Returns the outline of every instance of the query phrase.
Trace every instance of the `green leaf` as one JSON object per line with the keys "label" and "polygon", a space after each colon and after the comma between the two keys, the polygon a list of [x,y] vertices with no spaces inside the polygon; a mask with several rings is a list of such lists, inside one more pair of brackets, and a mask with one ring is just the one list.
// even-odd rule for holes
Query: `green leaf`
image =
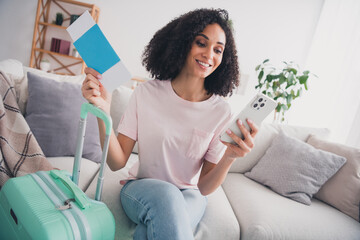
{"label": "green leaf", "polygon": [[289,104],[292,105],[290,104],[292,99],[292,96],[293,95],[289,94],[286,96],[286,101],[288,106]]}
{"label": "green leaf", "polygon": [[305,75],[307,75],[311,72],[307,70],[305,71],[303,71],[304,76]]}
{"label": "green leaf", "polygon": [[268,60],[270,59],[265,59],[263,62],[263,64],[270,61]]}
{"label": "green leaf", "polygon": [[273,92],[275,92],[276,91],[278,87],[276,83],[277,82],[273,82],[272,87]]}
{"label": "green leaf", "polygon": [[288,105],[287,103],[287,107],[289,110],[291,106],[290,102]]}
{"label": "green leaf", "polygon": [[263,79],[264,72],[265,71],[261,70],[258,76],[258,80],[261,81],[262,77]]}
{"label": "green leaf", "polygon": [[304,84],[305,90],[308,90],[307,83],[306,81]]}
{"label": "green leaf", "polygon": [[255,69],[255,71],[258,71],[259,70],[261,65],[257,65]]}
{"label": "green leaf", "polygon": [[279,83],[280,85],[284,83],[286,80],[286,78],[283,73],[281,73],[279,79]]}
{"label": "green leaf", "polygon": [[270,74],[266,76],[266,81],[268,81],[270,83],[272,81],[273,77],[273,75],[270,75]]}
{"label": "green leaf", "polygon": [[305,84],[309,76],[307,75],[303,75],[299,77],[300,84]]}
{"label": "green leaf", "polygon": [[303,89],[301,87],[297,92],[296,97],[300,97],[302,94]]}
{"label": "green leaf", "polygon": [[287,84],[285,88],[286,89],[287,89],[293,85],[288,81],[287,80]]}
{"label": "green leaf", "polygon": [[265,89],[263,92],[262,90],[262,94],[266,95],[267,94]]}
{"label": "green leaf", "polygon": [[296,96],[295,95],[295,94],[294,90],[292,89],[290,92],[290,93],[292,97],[293,100]]}
{"label": "green leaf", "polygon": [[296,84],[294,76],[292,72],[290,72],[288,77],[287,80],[287,84],[286,89],[290,87],[291,86],[295,85]]}
{"label": "green leaf", "polygon": [[280,112],[282,108],[282,104],[278,103],[277,108],[276,106],[276,111],[279,112]]}
{"label": "green leaf", "polygon": [[273,79],[279,79],[280,78],[282,74],[275,74],[277,75],[272,75],[273,77]]}
{"label": "green leaf", "polygon": [[290,68],[289,71],[293,73],[295,76],[297,74],[297,70],[294,68]]}

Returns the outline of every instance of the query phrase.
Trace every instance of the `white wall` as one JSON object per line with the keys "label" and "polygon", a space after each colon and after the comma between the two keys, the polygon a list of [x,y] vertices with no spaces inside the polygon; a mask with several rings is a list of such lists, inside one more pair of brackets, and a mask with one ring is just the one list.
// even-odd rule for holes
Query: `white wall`
{"label": "white wall", "polygon": [[[143,1],[137,0],[128,1],[120,0],[83,0],[84,2],[95,3],[100,7],[99,25],[122,60],[134,76],[148,77],[148,75],[141,64],[141,55],[145,46],[157,30],[175,17],[190,10],[203,7],[223,8],[227,9],[234,24],[240,67],[242,73],[249,76],[249,81],[245,86],[245,95],[240,97],[237,101],[245,102],[256,92],[254,88],[257,80],[254,69],[256,65],[269,57],[273,63],[278,64],[282,61],[296,61],[300,66],[304,66],[324,1],[324,0],[230,0],[225,1],[203,0],[185,0],[179,1],[161,0]],[[25,65],[29,64],[34,25],[37,0],[0,0],[0,29],[2,30],[0,40],[0,60],[14,58],[22,61]]]}
{"label": "white wall", "polygon": [[[99,23],[105,34],[133,75],[148,76],[141,64],[141,55],[144,48],[155,32],[173,18],[194,8],[207,7],[224,8],[228,10],[233,20],[236,32],[236,39],[239,52],[240,64],[243,73],[253,75],[254,67],[265,58],[270,58],[275,61],[294,60],[300,64],[304,63],[317,22],[320,12],[323,0],[234,0],[222,1],[202,0],[194,1],[190,0],[176,1],[161,0],[145,1],[136,0],[130,1],[108,0],[89,0],[83,2],[95,3],[101,8]],[[0,40],[1,51],[0,59],[13,58],[18,59],[28,66],[29,62],[34,25],[37,0],[0,0],[0,28],[2,32]]]}

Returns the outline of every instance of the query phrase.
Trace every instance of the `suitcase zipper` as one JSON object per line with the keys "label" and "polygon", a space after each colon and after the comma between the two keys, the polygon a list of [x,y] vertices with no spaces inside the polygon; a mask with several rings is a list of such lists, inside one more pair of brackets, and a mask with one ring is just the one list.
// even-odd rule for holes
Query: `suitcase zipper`
{"label": "suitcase zipper", "polygon": [[[60,210],[64,215],[68,219],[74,234],[74,239],[91,239],[91,231],[87,219],[76,204],[72,204],[71,207],[67,207],[66,210]],[[51,192],[56,197],[53,199],[50,198],[56,206],[63,206],[69,199],[62,191],[53,181],[53,179],[45,172],[42,171],[35,173],[42,181],[48,187],[47,190]],[[47,193],[45,189],[43,190]]]}

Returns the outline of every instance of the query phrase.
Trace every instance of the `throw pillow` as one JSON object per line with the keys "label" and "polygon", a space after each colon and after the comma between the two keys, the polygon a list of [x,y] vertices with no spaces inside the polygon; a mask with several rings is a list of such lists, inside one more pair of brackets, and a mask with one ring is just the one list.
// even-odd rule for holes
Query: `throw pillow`
{"label": "throw pillow", "polygon": [[22,77],[23,77],[23,65],[20,61],[13,59],[5,59],[7,60],[0,61],[0,70],[7,74],[10,74],[19,78]]}
{"label": "throw pillow", "polygon": [[[130,88],[123,86],[121,86],[117,88],[112,92],[112,98],[111,102],[110,113],[112,117],[113,123],[113,128],[115,132],[116,133],[120,120],[126,109],[131,97],[133,90]],[[132,152],[134,153],[138,153],[138,143],[136,142]]]}
{"label": "throw pillow", "polygon": [[[26,110],[26,114],[25,118],[44,153],[46,157],[67,156],[75,156],[78,124],[80,117],[80,111],[82,103],[86,102],[81,93],[81,85],[72,83],[54,81],[45,77],[40,76],[31,72],[27,72],[28,82],[28,91],[29,95]],[[100,162],[102,153],[99,141],[99,137],[97,121],[95,116],[88,114],[87,123],[83,151],[83,157],[96,162]]]}
{"label": "throw pillow", "polygon": [[255,138],[253,150],[244,157],[240,158],[232,164],[229,172],[244,173],[250,171],[258,162],[265,153],[271,144],[273,140],[281,130],[289,136],[293,137],[305,142],[308,138],[310,134],[314,134],[322,137],[323,138],[327,138],[330,132],[327,128],[315,128],[295,126],[290,125],[269,123],[263,122],[260,127],[258,134]]}
{"label": "throw pillow", "polygon": [[21,111],[25,116],[26,114],[26,106],[28,98],[28,85],[27,72],[30,72],[39,76],[45,77],[49,79],[49,80],[53,80],[63,82],[68,82],[82,84],[82,83],[85,78],[85,74],[73,76],[62,75],[50,73],[45,72],[41,70],[24,66],[23,69],[23,73],[24,71],[23,77],[17,81],[15,81],[15,87],[17,92],[19,92],[19,106]]}
{"label": "throw pillow", "polygon": [[339,171],[321,187],[318,193],[316,193],[314,197],[323,201],[333,206],[346,214],[359,221],[360,186],[360,149],[355,148],[336,143],[332,143],[321,139],[315,136],[311,135],[307,141],[307,143],[315,147],[315,148],[330,152],[344,157],[348,160]]}
{"label": "throw pillow", "polygon": [[288,136],[281,132],[273,141],[271,145],[263,156],[250,172],[245,173],[246,176],[264,185],[269,187],[274,191],[284,196],[304,204],[310,205],[312,196],[317,192],[324,183],[342,167],[346,160],[345,158],[334,154],[317,149],[297,139]]}
{"label": "throw pillow", "polygon": [[129,88],[124,86],[121,86],[117,88],[112,92],[112,96],[110,110],[110,115],[112,116],[113,124],[113,128],[116,133],[117,129],[121,118],[124,113],[129,102],[132,94],[133,90]]}

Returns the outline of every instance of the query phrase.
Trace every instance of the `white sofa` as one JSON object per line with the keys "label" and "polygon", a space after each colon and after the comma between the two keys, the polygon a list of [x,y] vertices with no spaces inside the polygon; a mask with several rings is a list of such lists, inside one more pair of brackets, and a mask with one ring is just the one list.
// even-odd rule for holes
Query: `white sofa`
{"label": "white sofa", "polygon": [[[195,231],[195,239],[200,240],[238,239],[247,240],[257,239],[262,240],[272,239],[301,240],[311,239],[322,240],[334,239],[343,240],[353,240],[360,239],[360,223],[354,219],[333,207],[315,198],[312,199],[311,205],[305,205],[280,195],[268,188],[248,178],[243,174],[256,165],[280,130],[284,131],[290,136],[305,142],[311,133],[325,138],[329,133],[327,129],[320,129],[271,124],[263,124],[255,142],[255,146],[252,152],[242,159],[238,159],[233,165],[224,182],[216,191],[208,196],[208,204],[204,216]],[[136,225],[128,219],[121,206],[120,195],[121,186],[118,181],[127,177],[127,172],[131,165],[137,161],[137,154],[133,153],[124,169],[114,172],[106,168],[102,199],[114,214],[116,225],[116,239],[131,239]],[[20,108],[24,108],[26,104],[26,72],[30,71],[62,81],[72,81],[80,83],[84,76],[70,77],[56,76],[24,67],[17,60],[7,60],[0,63],[0,70],[6,71],[10,77],[14,79],[16,91],[20,95],[19,100]],[[99,165],[84,158],[81,165],[80,186],[88,196],[93,197],[95,192]],[[113,118],[115,128],[131,94],[131,90],[121,87],[116,90],[113,94],[111,114]],[[73,157],[53,157],[48,159],[54,166],[72,172]]]}

